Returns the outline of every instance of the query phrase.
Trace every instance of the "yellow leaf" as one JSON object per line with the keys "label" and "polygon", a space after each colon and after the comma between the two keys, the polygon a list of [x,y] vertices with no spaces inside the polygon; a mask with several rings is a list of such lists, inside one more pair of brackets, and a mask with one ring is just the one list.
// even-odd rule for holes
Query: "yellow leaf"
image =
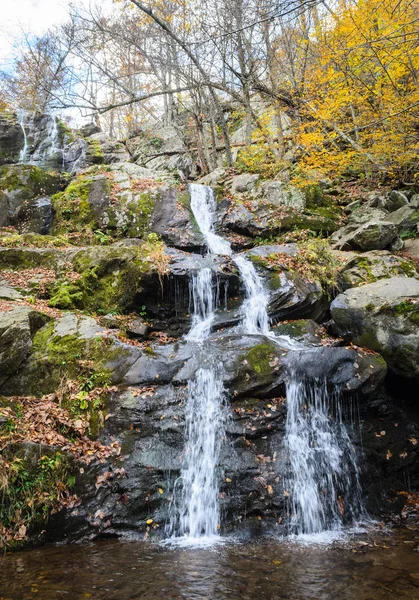
{"label": "yellow leaf", "polygon": [[146,521],[147,525],[151,525],[153,523],[153,519],[149,519]]}

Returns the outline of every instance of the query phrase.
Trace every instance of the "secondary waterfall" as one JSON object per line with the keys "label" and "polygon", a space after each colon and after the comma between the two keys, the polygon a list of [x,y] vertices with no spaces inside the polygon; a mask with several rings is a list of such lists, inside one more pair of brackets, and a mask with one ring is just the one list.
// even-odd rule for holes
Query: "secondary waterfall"
{"label": "secondary waterfall", "polygon": [[355,450],[342,419],[341,403],[338,392],[329,393],[326,383],[306,382],[292,374],[291,379],[287,387],[287,413],[285,443],[288,453],[291,470],[290,478],[286,485],[286,492],[289,496],[290,533],[307,534],[319,533],[326,530],[338,530],[342,528],[344,515],[346,522],[351,522],[363,515],[359,472]]}
{"label": "secondary waterfall", "polygon": [[23,111],[19,111],[18,116],[18,121],[23,133],[24,139],[24,145],[21,151],[20,150],[19,161],[22,165],[26,162],[28,149],[27,136],[26,132],[24,119],[25,117],[25,112]]}
{"label": "secondary waterfall", "polygon": [[[292,374],[287,389],[287,413],[285,443],[289,458],[290,476],[285,491],[289,498],[290,532],[295,533],[315,533],[330,529],[338,529],[342,526],[344,513],[346,522],[356,518],[362,514],[361,489],[355,450],[344,425],[338,396],[328,393],[326,384],[308,383]],[[217,534],[220,518],[218,497],[220,476],[219,461],[221,445],[225,435],[227,414],[222,383],[222,365],[213,363],[199,369],[188,387],[188,398],[185,410],[185,456],[180,478],[176,483],[173,502],[175,506],[169,527],[169,534],[194,538],[211,538]],[[216,233],[216,201],[212,190],[206,186],[190,184],[191,207],[197,223],[206,240],[210,254],[230,256],[238,268],[245,290],[245,299],[241,307],[242,319],[238,329],[246,334],[261,334],[276,339],[269,327],[268,306],[270,296],[250,259],[233,253],[230,243]],[[203,364],[208,360],[204,342],[209,338],[216,311],[213,271],[206,267],[191,275],[191,288],[193,303],[192,325],[186,339],[198,343],[201,348]]]}
{"label": "secondary waterfall", "polygon": [[38,113],[31,113],[21,110],[18,115],[18,121],[23,133],[24,141],[24,145],[20,152],[19,161],[22,164],[28,164],[35,165],[47,168],[64,168],[64,155],[58,125],[57,117],[53,115],[41,115]]}

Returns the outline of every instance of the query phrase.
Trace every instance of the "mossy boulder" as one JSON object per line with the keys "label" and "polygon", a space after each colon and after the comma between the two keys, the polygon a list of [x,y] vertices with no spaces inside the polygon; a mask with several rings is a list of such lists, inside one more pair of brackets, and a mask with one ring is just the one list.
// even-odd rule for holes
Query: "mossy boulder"
{"label": "mossy boulder", "polygon": [[390,370],[399,375],[409,378],[419,378],[419,280],[414,278],[400,277],[394,277],[348,290],[336,298],[331,305],[331,313],[338,333],[347,340],[380,353],[386,360]]}
{"label": "mossy boulder", "polygon": [[[27,232],[44,233],[48,231],[52,215],[50,209],[46,211],[47,205],[46,198],[64,187],[66,181],[65,177],[53,173],[49,173],[34,165],[22,165],[7,165],[0,167],[0,226],[16,225],[21,230]],[[39,201],[44,198],[44,202]]]}
{"label": "mossy boulder", "polygon": [[39,248],[30,248],[20,247],[4,248],[0,247],[0,270],[21,270],[41,267],[58,270],[65,269],[67,261],[70,260],[72,253],[71,249]]}
{"label": "mossy boulder", "polygon": [[151,224],[152,216],[156,201],[160,198],[163,189],[161,184],[151,177],[152,173],[128,163],[122,163],[111,168],[107,167],[103,169],[92,168],[81,174],[61,193],[52,196],[52,203],[55,213],[53,228],[54,234],[62,234],[76,232],[87,237],[95,231],[98,235],[102,232],[114,238],[126,237],[135,238],[143,237],[152,231]]}
{"label": "mossy boulder", "polygon": [[25,307],[19,307],[8,312],[0,312],[0,392],[8,382],[16,376],[20,369],[31,353],[33,345],[33,340],[36,335],[37,331],[45,325],[49,321],[49,317],[41,313]]}
{"label": "mossy boulder", "polygon": [[32,395],[39,396],[56,391],[62,380],[79,378],[83,374],[86,361],[91,364],[96,376],[95,383],[100,386],[109,383],[118,383],[132,364],[138,357],[140,350],[134,347],[124,345],[98,325],[94,319],[69,312],[55,321],[38,328],[31,338],[30,347],[27,333],[25,339],[27,343],[21,353],[22,359],[16,369],[7,379],[0,390],[4,395]]}
{"label": "mossy boulder", "polygon": [[344,288],[355,287],[366,284],[373,283],[381,279],[391,278],[395,276],[408,277],[419,277],[414,263],[406,258],[394,255],[386,251],[372,251],[360,254],[356,253],[349,255],[348,260],[341,271],[341,276]]}
{"label": "mossy boulder", "polygon": [[89,312],[104,314],[114,311],[123,312],[136,307],[136,298],[146,290],[153,296],[161,295],[159,277],[152,258],[164,253],[164,247],[161,243],[157,242],[138,246],[118,247],[114,246],[104,247],[91,247],[77,252],[73,258],[72,268],[82,276],[77,281],[66,279],[65,274],[54,286],[51,291],[50,306],[63,309],[79,308]]}
{"label": "mossy boulder", "polygon": [[246,197],[242,197],[223,203],[224,208],[221,217],[221,224],[226,229],[246,236],[268,238],[287,231],[305,229],[325,234],[334,232],[339,226],[339,212],[328,211],[324,214],[324,209],[320,208],[303,209],[304,205],[301,194],[296,192],[288,192],[290,201],[280,200],[275,195],[271,197],[267,196],[254,197],[250,195]]}

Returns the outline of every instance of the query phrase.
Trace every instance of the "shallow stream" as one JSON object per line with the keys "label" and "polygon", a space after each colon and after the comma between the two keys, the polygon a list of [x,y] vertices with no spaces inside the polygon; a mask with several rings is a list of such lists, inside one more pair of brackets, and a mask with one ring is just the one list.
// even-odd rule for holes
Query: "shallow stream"
{"label": "shallow stream", "polygon": [[73,600],[179,600],[274,600],[278,599],[301,600],[380,600],[419,599],[419,533],[397,531],[389,535],[381,535],[368,542],[358,539],[346,544],[336,543],[326,546],[267,540],[243,544],[230,543],[209,548],[165,548],[149,542],[131,542],[105,541],[82,545],[47,547],[10,554],[0,558],[0,600],[49,600],[65,598]]}

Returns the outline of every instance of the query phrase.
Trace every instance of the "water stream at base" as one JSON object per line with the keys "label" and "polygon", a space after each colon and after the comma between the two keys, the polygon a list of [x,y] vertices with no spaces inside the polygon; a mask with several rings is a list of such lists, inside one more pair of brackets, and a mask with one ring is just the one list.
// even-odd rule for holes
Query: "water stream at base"
{"label": "water stream at base", "polygon": [[[338,396],[333,401],[324,383],[302,381],[291,373],[287,389],[287,415],[284,444],[288,454],[290,466],[290,477],[288,482],[290,533],[311,534],[328,530],[339,531],[342,527],[344,513],[353,519],[362,514],[361,489],[355,451],[343,422]],[[221,365],[213,364],[199,369],[188,387],[188,398],[185,409],[185,455],[180,477],[175,486],[172,514],[168,530],[170,537],[186,536],[193,540],[213,540],[217,535],[220,519],[218,497],[220,476],[218,464],[227,416],[223,393]],[[270,330],[267,309],[270,296],[250,259],[234,254],[229,243],[215,232],[216,220],[216,201],[211,188],[197,184],[190,184],[191,208],[197,223],[206,240],[210,254],[230,256],[238,269],[245,288],[245,298],[241,309],[242,319],[238,329],[244,334],[268,336],[275,341],[275,336]],[[216,311],[212,269],[204,268],[191,276],[193,304],[192,327],[185,339],[204,345],[210,334]],[[330,416],[330,404],[334,404],[335,414]]]}

